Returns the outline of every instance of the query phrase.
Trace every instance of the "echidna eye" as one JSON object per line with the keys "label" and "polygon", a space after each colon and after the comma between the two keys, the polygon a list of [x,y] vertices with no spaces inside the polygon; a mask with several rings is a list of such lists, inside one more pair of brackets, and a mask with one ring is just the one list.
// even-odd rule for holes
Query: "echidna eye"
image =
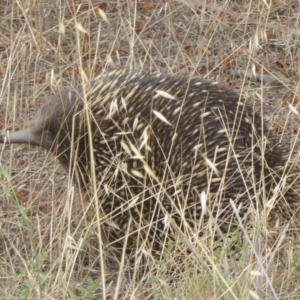
{"label": "echidna eye", "polygon": [[69,163],[69,156],[65,153],[64,152],[63,156],[65,163]]}

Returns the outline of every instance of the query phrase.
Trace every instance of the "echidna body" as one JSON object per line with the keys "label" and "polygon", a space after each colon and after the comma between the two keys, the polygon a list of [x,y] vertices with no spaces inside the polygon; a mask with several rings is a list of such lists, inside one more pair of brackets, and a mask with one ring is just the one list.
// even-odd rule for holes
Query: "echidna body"
{"label": "echidna body", "polygon": [[[261,121],[261,117],[253,113],[240,96],[217,83],[208,82],[179,76],[156,75],[120,70],[102,73],[89,84],[76,90],[65,90],[51,97],[40,109],[27,130],[1,137],[1,142],[5,140],[10,143],[27,143],[43,147],[55,153],[64,166],[75,172],[80,187],[93,195],[97,193],[100,208],[103,213],[103,224],[109,223],[113,240],[121,242],[127,241],[127,248],[136,249],[141,242],[159,250],[166,236],[174,233],[170,218],[181,228],[188,226],[196,228],[203,226],[211,214],[224,232],[232,229],[236,219],[229,200],[234,201],[242,218],[250,207],[258,208],[264,203],[257,203],[257,199],[263,199],[262,195],[268,198],[270,192],[274,186],[273,170],[281,165],[280,151],[268,135],[268,131]],[[207,203],[200,198],[204,192],[206,196]]]}

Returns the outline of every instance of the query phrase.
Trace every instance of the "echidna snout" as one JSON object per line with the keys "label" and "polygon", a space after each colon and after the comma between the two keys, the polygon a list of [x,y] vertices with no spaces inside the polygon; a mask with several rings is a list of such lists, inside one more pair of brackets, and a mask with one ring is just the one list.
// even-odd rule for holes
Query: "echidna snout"
{"label": "echidna snout", "polygon": [[[88,192],[96,192],[90,190],[91,173],[95,171],[97,182],[103,184],[98,190],[99,205],[104,215],[103,221],[114,225],[111,229],[112,240],[122,241],[129,231],[130,237],[126,240],[128,249],[136,248],[142,242],[152,248],[159,249],[164,240],[165,236],[174,234],[172,227],[167,221],[169,217],[182,229],[187,224],[192,227],[197,228],[200,217],[205,224],[209,219],[209,214],[205,214],[200,200],[200,193],[205,192],[208,200],[207,207],[224,232],[234,229],[235,218],[228,199],[235,201],[241,217],[252,207],[261,207],[262,201],[256,197],[265,188],[267,197],[272,189],[272,170],[281,164],[281,153],[269,135],[265,140],[263,134],[268,134],[267,128],[261,121],[261,117],[257,115],[248,107],[240,96],[219,84],[178,76],[172,76],[117,70],[101,74],[88,85],[75,91],[65,90],[49,99],[41,108],[27,130],[6,135],[6,141],[10,143],[26,143],[40,146],[55,152],[62,163],[75,169],[78,174],[80,187]],[[43,139],[43,135],[47,130],[47,137]],[[143,230],[144,234],[138,234],[139,230]]]}
{"label": "echidna snout", "polygon": [[[49,149],[49,147],[42,141],[46,139],[42,137],[45,135],[43,134],[38,134],[34,132],[32,132],[32,128],[30,127],[28,128],[20,131],[9,133],[5,135],[0,135],[0,142],[2,143],[15,144],[28,144],[36,146],[38,146]],[[47,145],[51,146],[53,142],[47,141]]]}

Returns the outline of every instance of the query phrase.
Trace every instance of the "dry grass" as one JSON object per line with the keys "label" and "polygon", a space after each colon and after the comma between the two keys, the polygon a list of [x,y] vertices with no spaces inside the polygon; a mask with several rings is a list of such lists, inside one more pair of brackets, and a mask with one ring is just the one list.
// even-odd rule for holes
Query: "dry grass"
{"label": "dry grass", "polygon": [[[81,1],[77,0],[55,1],[0,1],[1,18],[0,25],[1,130],[14,130],[24,127],[46,97],[63,86],[77,84],[109,66],[120,66],[132,69],[145,69],[173,74],[180,73],[212,79],[224,80],[225,84],[243,94],[258,112],[262,110],[283,143],[283,151],[292,155],[298,152],[298,117],[293,111],[298,108],[300,21],[300,5],[298,0],[234,1],[217,0],[139,1]],[[7,299],[151,299],[284,299],[298,299],[300,295],[300,252],[298,240],[285,235],[286,226],[270,226],[254,212],[250,217],[251,228],[214,241],[212,224],[207,224],[200,239],[192,230],[184,239],[191,242],[192,253],[187,255],[180,239],[168,247],[179,248],[175,257],[174,251],[166,251],[161,261],[149,263],[147,272],[138,275],[127,271],[131,266],[125,257],[117,257],[113,250],[101,247],[101,231],[95,219],[95,202],[87,201],[69,181],[66,173],[58,164],[55,158],[38,149],[21,146],[1,147],[0,250],[0,297]],[[171,277],[170,270],[182,269],[180,280]]]}

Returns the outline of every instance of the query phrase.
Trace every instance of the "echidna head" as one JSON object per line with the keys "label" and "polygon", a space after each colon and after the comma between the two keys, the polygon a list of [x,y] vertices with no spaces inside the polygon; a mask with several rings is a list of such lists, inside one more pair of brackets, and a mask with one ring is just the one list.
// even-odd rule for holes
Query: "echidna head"
{"label": "echidna head", "polygon": [[64,90],[50,98],[39,110],[35,116],[32,120],[29,127],[23,130],[18,131],[10,133],[8,132],[4,135],[0,135],[0,143],[19,144],[26,144],[41,147],[48,150],[53,150],[57,139],[58,132],[60,131],[61,125],[62,120],[65,120],[66,112],[66,104],[71,97],[68,90]]}

